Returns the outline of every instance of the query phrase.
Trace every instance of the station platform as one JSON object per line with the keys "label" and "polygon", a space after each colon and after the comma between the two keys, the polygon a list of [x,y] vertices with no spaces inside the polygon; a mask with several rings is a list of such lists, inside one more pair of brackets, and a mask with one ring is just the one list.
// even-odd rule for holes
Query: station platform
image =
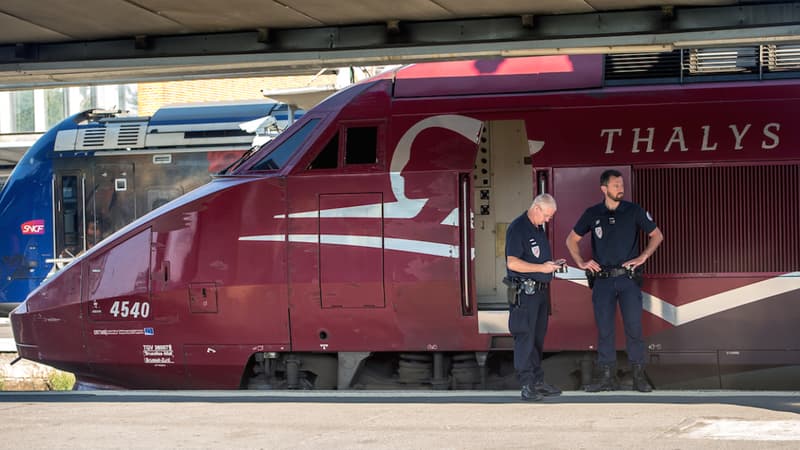
{"label": "station platform", "polygon": [[68,392],[8,392],[0,394],[0,415],[4,420],[5,442],[25,442],[28,448],[252,448],[289,449],[345,448],[394,449],[436,448],[450,449],[569,448],[798,448],[800,444],[800,392],[658,391],[648,394],[625,392],[593,394],[572,391],[534,403],[520,402],[517,392],[503,391],[476,392],[468,391],[427,392],[413,391],[284,391],[76,391]]}

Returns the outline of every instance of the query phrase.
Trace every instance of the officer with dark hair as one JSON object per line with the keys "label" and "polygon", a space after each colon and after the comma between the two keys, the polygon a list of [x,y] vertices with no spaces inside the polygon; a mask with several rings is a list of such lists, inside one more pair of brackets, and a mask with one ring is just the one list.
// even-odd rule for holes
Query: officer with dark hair
{"label": "officer with dark hair", "polygon": [[521,386],[521,399],[527,401],[539,401],[545,396],[558,395],[562,393],[559,389],[545,382],[541,362],[545,336],[548,323],[548,291],[553,272],[560,268],[564,261],[556,262],[551,261],[551,250],[543,225],[551,219],[557,210],[555,200],[548,194],[541,194],[535,198],[530,208],[511,223],[507,229],[505,250],[507,267],[507,277],[504,281],[510,285],[509,302],[511,303],[508,326],[514,340],[514,364]]}
{"label": "officer with dark hair", "polygon": [[[642,333],[642,296],[641,291],[642,271],[641,267],[663,241],[663,235],[648,212],[636,204],[622,200],[624,195],[623,175],[615,170],[606,170],[601,174],[600,186],[604,196],[604,201],[587,209],[580,218],[567,238],[566,245],[577,266],[586,271],[592,290],[592,300],[598,335],[598,363],[601,373],[600,382],[586,387],[588,392],[609,391],[620,389],[616,376],[615,321],[617,301],[620,307],[626,338],[626,351],[632,367],[633,389],[642,392],[650,392],[652,388],[647,380],[644,369],[645,351]],[[592,259],[585,261],[580,255],[579,242],[588,231],[592,236]],[[639,229],[649,236],[646,248],[639,254]]]}

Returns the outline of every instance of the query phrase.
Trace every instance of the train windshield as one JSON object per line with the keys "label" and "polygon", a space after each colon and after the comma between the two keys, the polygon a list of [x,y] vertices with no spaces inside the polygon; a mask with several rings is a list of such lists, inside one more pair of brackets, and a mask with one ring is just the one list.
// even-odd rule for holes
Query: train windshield
{"label": "train windshield", "polygon": [[286,162],[306,140],[320,119],[311,119],[292,135],[285,140],[271,151],[265,155],[262,159],[252,166],[251,170],[279,170]]}

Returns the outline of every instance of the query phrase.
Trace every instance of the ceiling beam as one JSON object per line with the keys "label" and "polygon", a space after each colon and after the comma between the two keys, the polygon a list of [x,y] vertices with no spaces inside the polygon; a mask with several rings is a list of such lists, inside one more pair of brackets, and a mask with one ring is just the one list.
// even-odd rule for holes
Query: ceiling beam
{"label": "ceiling beam", "polygon": [[692,8],[659,8],[646,10],[577,14],[485,18],[464,20],[403,22],[300,29],[261,29],[248,32],[166,36],[134,36],[128,39],[42,44],[0,45],[0,89],[163,80],[210,78],[256,75],[278,75],[314,72],[323,67],[381,65],[433,60],[523,56],[568,53],[609,53],[670,50],[678,48],[775,43],[800,43],[800,1],[778,3]]}

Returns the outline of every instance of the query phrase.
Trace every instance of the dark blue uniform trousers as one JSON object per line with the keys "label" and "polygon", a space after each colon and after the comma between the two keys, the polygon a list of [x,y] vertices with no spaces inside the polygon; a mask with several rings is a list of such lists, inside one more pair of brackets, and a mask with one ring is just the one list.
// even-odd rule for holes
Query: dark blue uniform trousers
{"label": "dark blue uniform trousers", "polygon": [[615,337],[615,325],[616,307],[618,301],[623,321],[626,338],[626,346],[629,362],[633,364],[644,364],[644,342],[642,336],[642,297],[641,290],[637,283],[626,276],[600,279],[595,279],[592,295],[595,319],[598,330],[598,365],[616,366]]}
{"label": "dark blue uniform trousers", "polygon": [[532,295],[520,294],[519,305],[511,307],[509,317],[509,330],[513,336],[514,366],[521,385],[528,385],[532,386],[536,383],[543,381],[544,375],[541,364],[545,336],[548,323],[548,305],[546,291],[539,291]]}

